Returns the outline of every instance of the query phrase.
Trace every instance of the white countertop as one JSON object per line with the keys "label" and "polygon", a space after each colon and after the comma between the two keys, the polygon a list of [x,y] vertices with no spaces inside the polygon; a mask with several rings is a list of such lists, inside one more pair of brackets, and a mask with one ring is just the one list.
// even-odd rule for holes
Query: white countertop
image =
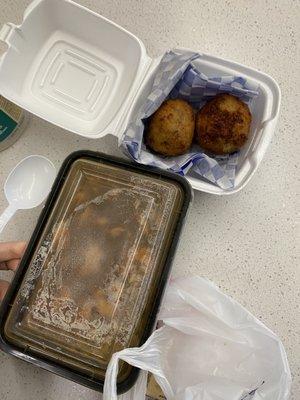
{"label": "white countertop", "polygon": [[[231,0],[226,1],[174,0],[128,0],[124,1],[80,0],[79,2],[100,13],[136,34],[145,44],[150,56],[159,55],[168,48],[179,46],[187,47],[237,61],[264,71],[276,79],[282,89],[282,107],[280,121],[271,146],[259,170],[245,189],[236,195],[224,198],[195,192],[195,197],[176,257],[173,270],[174,275],[198,273],[214,281],[224,291],[236,299],[281,337],[287,352],[293,376],[292,400],[300,399],[300,293],[299,230],[296,224],[296,215],[299,210],[295,194],[300,192],[298,164],[300,148],[299,143],[299,100],[296,95],[296,89],[300,87],[299,72],[299,59],[300,13],[299,2],[291,0],[265,1]],[[116,149],[116,141],[111,137],[95,141],[87,140],[56,127],[37,118],[32,117],[26,132],[13,147],[0,153],[0,189],[12,167],[25,156],[32,154],[42,154],[49,158],[59,167],[64,158],[73,150],[87,148],[111,154],[120,154]],[[0,353],[0,399],[5,400],[17,400],[100,399],[97,393]],[[29,238],[42,208],[19,212],[2,234],[1,241]],[[8,21],[18,23],[29,0],[0,0],[0,24]],[[2,190],[0,194],[0,210],[5,209],[6,201]],[[0,273],[0,278],[7,277],[9,273]]]}

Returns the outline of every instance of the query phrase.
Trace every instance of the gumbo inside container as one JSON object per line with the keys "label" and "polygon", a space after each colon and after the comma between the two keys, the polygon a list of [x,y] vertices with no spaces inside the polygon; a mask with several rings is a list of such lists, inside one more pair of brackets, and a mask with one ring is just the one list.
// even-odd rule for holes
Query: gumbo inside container
{"label": "gumbo inside container", "polygon": [[[4,350],[93,388],[102,389],[107,366],[113,353],[121,349],[141,345],[150,335],[165,284],[183,220],[190,200],[190,188],[184,179],[172,174],[153,171],[111,159],[89,152],[78,152],[71,155],[62,167],[20,267],[13,285],[2,307],[1,316],[1,339]],[[119,392],[126,390],[134,383],[137,371],[124,362],[119,371],[118,380]]]}

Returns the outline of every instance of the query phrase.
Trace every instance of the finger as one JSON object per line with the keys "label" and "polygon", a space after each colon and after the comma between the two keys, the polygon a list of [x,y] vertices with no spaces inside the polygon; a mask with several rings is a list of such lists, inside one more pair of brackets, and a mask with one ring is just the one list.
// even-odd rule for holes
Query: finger
{"label": "finger", "polygon": [[2,261],[1,263],[0,261],[0,270],[7,270],[8,268],[6,261]]}
{"label": "finger", "polygon": [[6,262],[7,269],[14,271],[16,271],[19,266],[21,260],[19,259],[12,259],[14,260],[10,260]]}
{"label": "finger", "polygon": [[4,261],[0,262],[0,270],[9,270],[16,271],[19,265],[21,260],[19,259],[12,259],[14,260]]}
{"label": "finger", "polygon": [[9,283],[5,281],[0,280],[0,301],[3,300],[4,297],[6,293],[9,286]]}
{"label": "finger", "polygon": [[3,261],[7,261],[13,259],[17,259],[22,257],[24,253],[26,247],[26,243],[24,242],[8,242],[4,243],[0,243],[0,260]]}

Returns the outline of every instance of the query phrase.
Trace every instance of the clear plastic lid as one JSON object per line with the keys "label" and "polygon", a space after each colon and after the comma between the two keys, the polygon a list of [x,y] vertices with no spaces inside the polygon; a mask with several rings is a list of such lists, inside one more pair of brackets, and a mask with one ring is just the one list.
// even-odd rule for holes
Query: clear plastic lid
{"label": "clear plastic lid", "polygon": [[[101,161],[80,158],[73,163],[51,212],[5,325],[5,334],[8,340],[25,349],[30,349],[61,364],[66,365],[96,379],[104,379],[107,365],[113,353],[124,348],[140,345],[150,317],[151,309],[174,231],[184,199],[183,188],[175,181],[126,169]],[[132,368],[124,363],[120,369],[118,381],[125,379]]]}

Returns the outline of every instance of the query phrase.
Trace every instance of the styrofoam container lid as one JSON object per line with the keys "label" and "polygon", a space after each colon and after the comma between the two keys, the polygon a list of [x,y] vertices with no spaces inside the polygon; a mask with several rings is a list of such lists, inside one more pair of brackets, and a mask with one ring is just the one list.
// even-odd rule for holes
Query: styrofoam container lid
{"label": "styrofoam container lid", "polygon": [[[121,137],[128,123],[141,105],[149,93],[160,58],[152,60],[147,54],[143,43],[135,36],[121,27],[101,16],[69,0],[34,0],[25,11],[22,24],[18,26],[9,23],[4,25],[0,33],[0,39],[8,44],[8,48],[0,60],[0,94],[34,114],[52,123],[77,134],[90,138],[99,138],[109,134]],[[188,174],[187,178],[195,189],[214,194],[231,194],[244,187],[256,170],[263,157],[272,137],[278,117],[280,104],[280,90],[275,81],[267,75],[237,63],[208,55],[202,54],[200,58],[194,61],[195,66],[208,75],[239,75],[259,85],[259,95],[255,102],[250,139],[240,153],[234,189],[225,190],[203,180],[193,172]]]}
{"label": "styrofoam container lid", "polygon": [[0,67],[1,71],[0,84],[2,94],[29,111],[63,128],[87,137],[98,138],[117,129],[120,117],[126,113],[128,106],[132,101],[150,60],[147,55],[143,44],[135,36],[108,20],[71,1],[53,0],[36,0],[28,7],[25,13],[22,25],[18,27],[11,24],[5,25],[1,32],[1,37],[10,47],[2,59]]}

